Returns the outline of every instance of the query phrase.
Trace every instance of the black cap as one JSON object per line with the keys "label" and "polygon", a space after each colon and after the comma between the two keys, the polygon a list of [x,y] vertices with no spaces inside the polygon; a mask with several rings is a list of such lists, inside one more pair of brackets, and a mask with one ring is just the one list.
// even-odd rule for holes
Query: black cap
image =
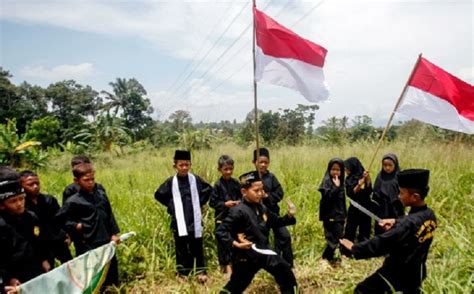
{"label": "black cap", "polygon": [[253,182],[261,181],[259,174],[257,171],[252,171],[242,174],[243,175],[239,176],[240,184],[242,188],[247,188],[251,186]]}
{"label": "black cap", "polygon": [[191,160],[191,153],[189,151],[185,150],[175,150],[174,160]]}
{"label": "black cap", "polygon": [[423,190],[428,188],[430,171],[425,169],[409,169],[401,171],[397,175],[398,183],[401,188],[408,188],[412,189]]}
{"label": "black cap", "polygon": [[6,180],[0,182],[0,201],[3,201],[11,197],[13,197],[24,193],[24,190],[21,185],[19,180]]}
{"label": "black cap", "polygon": [[[259,148],[259,156],[264,156],[268,158],[269,160],[270,158],[269,150],[265,148]],[[256,161],[257,159],[257,150],[254,150],[253,153],[253,161]]]}

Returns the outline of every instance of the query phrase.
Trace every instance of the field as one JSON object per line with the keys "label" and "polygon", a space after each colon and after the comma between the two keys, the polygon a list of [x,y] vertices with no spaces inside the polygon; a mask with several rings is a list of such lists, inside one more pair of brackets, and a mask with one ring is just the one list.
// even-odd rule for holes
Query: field
{"label": "field", "polygon": [[[210,279],[206,285],[200,285],[192,278],[186,283],[175,277],[174,243],[169,227],[169,219],[165,208],[155,201],[153,195],[159,184],[174,173],[172,165],[173,148],[146,150],[125,156],[98,155],[94,159],[97,181],[106,187],[116,217],[123,232],[136,231],[138,235],[120,246],[118,252],[123,291],[133,293],[217,293],[226,282],[218,268],[213,229],[213,211],[209,208],[204,209],[205,223],[204,239]],[[402,169],[417,167],[431,169],[430,190],[427,202],[437,215],[439,224],[428,260],[428,276],[423,285],[425,293],[472,293],[474,289],[474,251],[472,247],[474,232],[474,152],[471,146],[455,144],[420,144],[413,141],[383,146],[371,171],[373,180],[380,168],[379,158],[386,152],[395,152],[399,157]],[[362,261],[350,260],[345,265],[326,270],[318,269],[318,262],[324,246],[322,223],[318,221],[319,195],[316,189],[320,182],[330,158],[356,156],[367,166],[375,146],[370,144],[339,147],[294,147],[272,148],[270,169],[279,179],[285,191],[285,198],[290,198],[297,206],[297,225],[289,228],[292,235],[295,255],[295,273],[302,293],[351,293],[356,284],[379,267],[383,259],[377,259]],[[219,155],[226,154],[233,156],[236,162],[234,177],[253,168],[251,161],[251,148],[245,149],[232,145],[220,145],[211,150],[196,150],[193,155],[193,172],[212,183],[218,179],[216,162]],[[69,164],[71,154],[52,159],[47,168],[40,171],[42,191],[61,196],[62,189],[72,180]],[[249,293],[277,293],[277,287],[271,276],[260,271],[247,291]],[[286,204],[282,203],[282,211],[286,211]]]}

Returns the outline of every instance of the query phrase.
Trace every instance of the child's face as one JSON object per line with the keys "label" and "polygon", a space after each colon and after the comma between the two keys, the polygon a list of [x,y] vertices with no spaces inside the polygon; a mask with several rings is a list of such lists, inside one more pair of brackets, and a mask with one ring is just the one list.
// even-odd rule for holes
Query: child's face
{"label": "child's face", "polygon": [[258,160],[258,162],[254,162],[255,165],[257,170],[260,172],[258,173],[264,174],[267,172],[269,164],[270,164],[269,161],[268,157],[264,156],[260,156]]}
{"label": "child's face", "polygon": [[384,159],[382,162],[382,167],[385,173],[389,174],[393,173],[395,169],[395,165],[393,161],[389,159]]}
{"label": "child's face", "polygon": [[242,188],[241,190],[242,194],[248,202],[253,203],[260,203],[265,194],[262,181],[257,181],[252,183],[252,185],[248,188]]}
{"label": "child's face", "polygon": [[19,194],[19,195],[11,197],[7,199],[0,203],[0,209],[5,210],[9,213],[13,215],[20,215],[24,213],[25,211],[25,195],[23,194]]}
{"label": "child's face", "polygon": [[229,180],[231,177],[233,173],[234,166],[232,165],[223,165],[223,166],[219,168],[219,170],[222,175],[222,176],[225,180]]}
{"label": "child's face", "polygon": [[88,193],[92,193],[94,189],[95,185],[95,173],[93,172],[89,173],[88,173],[80,177],[75,179],[75,182],[80,186],[82,190]]}
{"label": "child's face", "polygon": [[411,191],[406,188],[404,188],[400,187],[399,190],[400,190],[399,194],[399,198],[403,205],[405,207],[409,206],[416,202],[420,197],[421,196],[417,193],[409,192]]}
{"label": "child's face", "polygon": [[181,176],[186,176],[188,173],[191,167],[191,161],[189,160],[176,160],[174,167],[176,170],[178,175]]}
{"label": "child's face", "polygon": [[40,182],[38,177],[36,176],[28,176],[26,177],[22,177],[21,180],[21,185],[25,191],[26,194],[30,196],[36,196],[39,194],[40,190]]}
{"label": "child's face", "polygon": [[339,164],[335,163],[331,166],[330,172],[330,176],[333,178],[342,176],[341,175],[341,166],[340,168]]}

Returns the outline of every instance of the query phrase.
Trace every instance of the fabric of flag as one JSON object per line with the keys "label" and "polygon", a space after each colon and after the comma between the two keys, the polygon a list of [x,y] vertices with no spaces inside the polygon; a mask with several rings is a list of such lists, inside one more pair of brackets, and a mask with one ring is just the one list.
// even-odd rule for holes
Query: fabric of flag
{"label": "fabric of flag", "polygon": [[303,38],[281,25],[271,18],[255,8],[254,9],[254,15],[256,23],[256,80],[258,81],[290,88],[299,92],[310,102],[316,102],[326,100],[329,96],[329,91],[325,79],[323,71],[327,50],[319,45]]}
{"label": "fabric of flag", "polygon": [[397,112],[418,120],[443,128],[470,134],[474,134],[474,87],[449,73],[425,59],[421,58],[417,65],[405,91],[399,106]]}
{"label": "fabric of flag", "polygon": [[70,294],[93,293],[99,293],[100,288],[105,280],[111,260],[115,253],[115,242],[110,243],[89,251],[66,263],[19,286],[19,293],[25,294],[28,293],[66,293]]}

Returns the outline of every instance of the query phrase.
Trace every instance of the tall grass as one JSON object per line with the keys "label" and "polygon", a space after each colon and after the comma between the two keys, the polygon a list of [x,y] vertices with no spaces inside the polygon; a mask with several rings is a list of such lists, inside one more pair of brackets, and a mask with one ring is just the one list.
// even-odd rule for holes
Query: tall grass
{"label": "tall grass", "polygon": [[[210,281],[205,285],[199,285],[193,278],[184,283],[175,277],[174,242],[169,227],[169,218],[164,207],[154,200],[154,192],[161,183],[174,173],[172,166],[173,149],[154,149],[122,157],[99,155],[94,160],[97,181],[105,186],[122,232],[137,231],[137,237],[120,246],[118,252],[123,291],[137,293],[217,293],[226,282],[222,274],[218,272],[212,209],[204,210],[204,229],[205,252],[208,262]],[[427,263],[428,276],[423,285],[425,293],[471,293],[474,289],[474,256],[472,246],[474,231],[474,153],[471,146],[452,144],[435,144],[399,143],[382,147],[377,158],[388,152],[396,153],[399,157],[402,168],[426,168],[431,170],[430,184],[431,188],[427,201],[437,215],[439,224]],[[346,265],[323,271],[317,265],[324,246],[322,223],[317,220],[320,196],[316,189],[331,157],[358,156],[367,166],[375,146],[371,144],[357,144],[352,146],[332,147],[285,147],[271,150],[271,162],[270,169],[279,179],[285,191],[285,198],[290,198],[297,206],[297,225],[289,228],[292,235],[295,255],[295,272],[302,291],[306,293],[339,293],[351,292],[355,285],[378,268],[383,259],[360,261],[350,260]],[[216,167],[217,158],[222,154],[230,154],[236,161],[234,177],[253,168],[251,161],[252,150],[230,145],[219,145],[212,150],[196,151],[193,155],[193,172],[213,184],[219,177]],[[59,196],[65,186],[72,181],[68,155],[53,160],[46,170],[40,172],[44,192],[45,191]],[[275,282],[268,274],[262,272],[257,275],[247,292],[252,293],[275,293],[277,289]],[[381,167],[378,159],[371,170],[373,180]],[[286,203],[282,201],[282,211],[286,211]]]}

